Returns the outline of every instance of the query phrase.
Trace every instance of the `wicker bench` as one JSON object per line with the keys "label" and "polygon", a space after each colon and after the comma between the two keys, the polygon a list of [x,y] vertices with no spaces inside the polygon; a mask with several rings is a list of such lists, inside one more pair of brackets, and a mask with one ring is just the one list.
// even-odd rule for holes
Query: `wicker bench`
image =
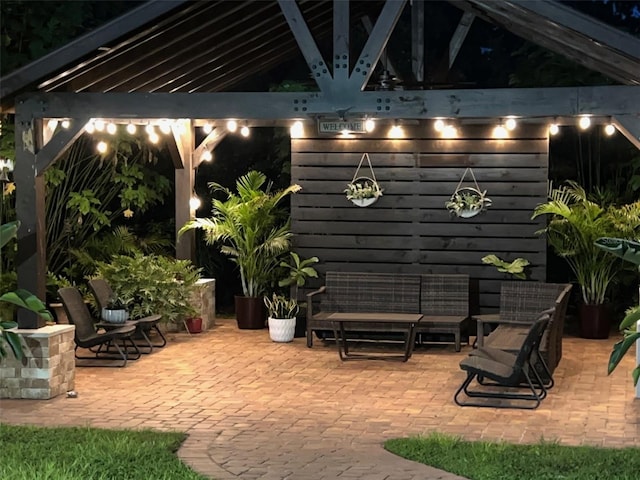
{"label": "wicker bench", "polygon": [[[329,316],[333,313],[367,313],[392,314],[405,313],[422,314],[423,318],[416,328],[417,334],[453,334],[456,351],[460,351],[463,331],[469,320],[469,275],[403,274],[353,272],[326,272],[325,286],[307,295],[307,346],[312,348],[314,331],[333,331],[333,326]],[[396,324],[390,322],[376,325],[376,332],[397,333],[405,330]],[[371,324],[354,322],[349,324],[349,331],[371,333]]]}

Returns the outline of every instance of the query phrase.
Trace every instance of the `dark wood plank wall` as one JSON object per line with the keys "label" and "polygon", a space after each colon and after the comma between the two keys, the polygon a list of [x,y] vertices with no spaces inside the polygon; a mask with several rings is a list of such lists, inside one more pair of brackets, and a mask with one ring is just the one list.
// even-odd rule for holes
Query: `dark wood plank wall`
{"label": "dark wood plank wall", "polygon": [[[373,133],[347,139],[320,136],[292,139],[292,182],[302,185],[302,191],[293,197],[291,214],[295,250],[305,257],[317,255],[321,260],[318,269],[321,274],[329,270],[418,273],[468,273],[472,280],[472,308],[475,313],[494,312],[499,303],[500,282],[510,277],[498,272],[495,267],[482,264],[481,258],[491,252],[508,261],[521,256],[531,261],[531,279],[546,280],[546,242],[534,233],[543,226],[544,219],[531,220],[532,209],[546,198],[548,170],[548,140],[546,127],[541,125],[519,125],[506,140],[491,139],[492,125],[471,125],[458,127],[459,139],[441,139],[428,121],[404,127],[404,139],[384,138],[389,127],[379,125]],[[454,218],[445,208],[445,203],[455,190],[467,166],[472,168],[479,185],[494,202],[487,211],[471,219]],[[348,201],[343,191],[352,178],[363,153],[368,152],[377,178],[385,193],[373,206],[361,208]],[[473,184],[468,174],[463,185]],[[315,287],[321,284],[320,280],[309,286]]]}

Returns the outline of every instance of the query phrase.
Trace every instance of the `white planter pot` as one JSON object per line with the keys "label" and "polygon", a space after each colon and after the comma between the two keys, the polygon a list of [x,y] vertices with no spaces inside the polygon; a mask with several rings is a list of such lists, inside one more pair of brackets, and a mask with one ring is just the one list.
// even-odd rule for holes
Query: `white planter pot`
{"label": "white planter pot", "polygon": [[111,309],[103,308],[101,312],[101,316],[104,321],[110,323],[118,324],[122,324],[126,322],[129,318],[129,314],[127,310],[121,309]]}
{"label": "white planter pot", "polygon": [[378,197],[371,197],[373,198],[352,199],[351,200],[354,204],[360,207],[366,207],[371,205],[377,201]]}
{"label": "white planter pot", "polygon": [[295,334],[296,318],[286,319],[282,319],[269,317],[268,322],[269,332],[271,340],[275,342],[292,342]]}

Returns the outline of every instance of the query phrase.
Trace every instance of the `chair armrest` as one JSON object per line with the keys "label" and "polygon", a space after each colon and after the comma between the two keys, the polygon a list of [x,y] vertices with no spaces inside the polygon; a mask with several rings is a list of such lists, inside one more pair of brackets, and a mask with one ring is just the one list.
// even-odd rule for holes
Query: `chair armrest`
{"label": "chair armrest", "polygon": [[317,295],[325,293],[326,289],[326,286],[321,286],[318,290],[311,292],[306,295],[307,299],[307,318],[308,322],[310,322],[313,316],[313,297]]}
{"label": "chair armrest", "polygon": [[484,342],[483,343],[484,335],[484,323],[500,323],[500,318],[499,314],[485,314],[483,315],[472,315],[472,319],[475,319],[477,323],[477,327],[476,340],[477,347],[482,347]]}

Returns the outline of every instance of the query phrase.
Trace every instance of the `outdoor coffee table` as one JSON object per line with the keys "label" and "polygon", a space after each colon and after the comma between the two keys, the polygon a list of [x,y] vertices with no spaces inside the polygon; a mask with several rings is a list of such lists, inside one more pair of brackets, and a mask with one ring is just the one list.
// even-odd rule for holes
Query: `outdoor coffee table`
{"label": "outdoor coffee table", "polygon": [[[332,323],[339,355],[342,361],[350,359],[368,359],[399,360],[405,362],[411,357],[415,341],[415,328],[422,318],[423,314],[377,313],[354,313],[343,312],[329,314],[327,318]],[[349,352],[346,330],[358,323],[358,330],[364,329],[374,331],[401,331],[405,334],[404,355],[387,354],[383,355],[377,354],[355,354]]]}

